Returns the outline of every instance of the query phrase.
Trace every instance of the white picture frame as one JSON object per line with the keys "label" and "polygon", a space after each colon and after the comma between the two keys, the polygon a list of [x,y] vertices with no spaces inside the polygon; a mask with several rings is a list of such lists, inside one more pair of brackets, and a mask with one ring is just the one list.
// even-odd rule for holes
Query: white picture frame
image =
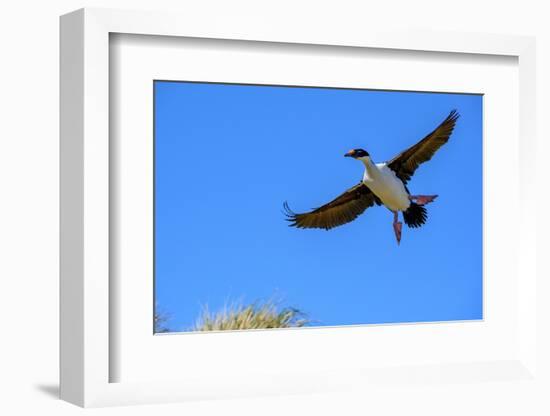
{"label": "white picture frame", "polygon": [[[201,398],[246,397],[255,395],[350,390],[389,384],[395,388],[412,383],[425,385],[428,390],[435,384],[453,382],[479,383],[487,379],[514,384],[528,382],[537,387],[536,334],[536,228],[534,186],[527,164],[535,160],[535,43],[533,38],[514,36],[458,33],[384,32],[373,30],[311,30],[306,33],[300,26],[280,26],[243,17],[239,22],[213,18],[210,22],[194,21],[192,16],[145,12],[98,9],[83,9],[61,17],[61,398],[84,407],[191,400]],[[118,34],[211,39],[308,45],[329,45],[336,48],[369,48],[389,50],[427,51],[443,54],[467,54],[475,60],[476,55],[507,56],[517,58],[519,71],[519,132],[518,179],[517,233],[514,237],[515,266],[521,271],[521,280],[517,280],[517,331],[513,337],[514,348],[496,360],[428,363],[403,368],[363,366],[354,369],[347,365],[297,371],[287,368],[248,380],[226,372],[200,374],[196,372],[187,377],[153,377],[149,380],[129,381],[113,376],[113,369],[120,360],[121,349],[113,348],[113,340],[119,336],[112,321],[118,307],[111,275],[115,272],[117,260],[110,249],[113,237],[113,202],[117,188],[112,186],[112,175],[117,169],[110,145],[110,89],[110,34]],[[234,346],[253,340],[247,333],[224,334],[224,341]],[[322,329],[306,330],[320,342],[327,336],[339,336]],[[274,332],[270,337],[296,337],[298,332]],[[159,338],[163,344],[176,342],[176,335]],[[406,331],[423,331],[410,325]]]}

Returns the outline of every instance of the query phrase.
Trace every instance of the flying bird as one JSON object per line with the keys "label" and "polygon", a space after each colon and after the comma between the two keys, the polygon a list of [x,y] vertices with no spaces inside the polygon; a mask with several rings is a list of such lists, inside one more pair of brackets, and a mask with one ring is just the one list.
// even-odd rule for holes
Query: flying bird
{"label": "flying bird", "polygon": [[368,208],[377,205],[385,205],[393,214],[393,227],[398,246],[400,244],[402,232],[402,224],[399,220],[399,212],[401,212],[405,223],[409,227],[416,228],[422,226],[426,222],[427,216],[425,205],[433,202],[438,195],[411,195],[407,186],[419,165],[430,160],[437,150],[448,141],[452,133],[459,115],[457,111],[453,110],[438,127],[417,143],[399,154],[389,161],[382,163],[375,163],[367,151],[359,148],[351,150],[344,155],[361,161],[365,168],[362,180],[358,183],[330,202],[307,213],[294,213],[286,202],[284,204],[285,214],[293,227],[302,228],[318,228],[328,230],[353,221]]}

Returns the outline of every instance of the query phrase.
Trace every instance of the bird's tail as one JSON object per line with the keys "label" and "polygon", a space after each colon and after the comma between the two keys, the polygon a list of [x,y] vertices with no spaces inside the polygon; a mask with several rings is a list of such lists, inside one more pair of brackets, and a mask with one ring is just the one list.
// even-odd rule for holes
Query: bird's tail
{"label": "bird's tail", "polygon": [[408,227],[415,228],[422,226],[426,222],[427,216],[427,212],[426,208],[413,202],[412,201],[409,207],[406,211],[403,211],[404,220]]}

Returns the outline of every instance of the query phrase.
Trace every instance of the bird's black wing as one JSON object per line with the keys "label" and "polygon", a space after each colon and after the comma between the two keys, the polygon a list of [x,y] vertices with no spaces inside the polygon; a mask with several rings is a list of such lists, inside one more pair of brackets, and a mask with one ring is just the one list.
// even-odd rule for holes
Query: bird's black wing
{"label": "bird's black wing", "polygon": [[379,199],[373,194],[369,188],[362,183],[359,183],[328,203],[307,213],[294,213],[285,201],[284,206],[288,220],[292,223],[289,225],[299,228],[319,228],[327,230],[347,223],[352,221],[365,211],[369,207],[375,204],[380,204]]}
{"label": "bird's black wing", "polygon": [[416,144],[401,153],[387,163],[388,167],[393,170],[396,174],[404,183],[408,182],[420,164],[430,160],[435,153],[441,146],[447,142],[452,133],[459,115],[457,111],[453,110],[441,124],[433,131]]}

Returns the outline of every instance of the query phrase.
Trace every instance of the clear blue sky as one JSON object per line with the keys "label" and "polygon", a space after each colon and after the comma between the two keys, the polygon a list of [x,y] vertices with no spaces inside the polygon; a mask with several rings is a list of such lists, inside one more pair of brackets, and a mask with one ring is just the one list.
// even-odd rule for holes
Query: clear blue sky
{"label": "clear blue sky", "polygon": [[[203,304],[215,311],[234,299],[246,303],[275,296],[284,300],[283,304],[299,308],[320,325],[332,325],[482,319],[482,96],[474,95],[192,83],[155,81],[155,184],[156,306],[171,316],[169,323],[172,330],[185,330],[193,324]],[[439,194],[439,198],[428,206],[428,222],[421,229],[404,228],[401,246],[397,246],[392,227],[392,214],[384,207],[371,207],[355,221],[330,231],[289,228],[281,211],[285,199],[297,213],[325,204],[361,179],[363,164],[342,155],[351,148],[365,148],[377,162],[388,160],[429,133],[455,108],[462,114],[450,141],[428,162],[420,167],[408,185],[412,194]]]}

